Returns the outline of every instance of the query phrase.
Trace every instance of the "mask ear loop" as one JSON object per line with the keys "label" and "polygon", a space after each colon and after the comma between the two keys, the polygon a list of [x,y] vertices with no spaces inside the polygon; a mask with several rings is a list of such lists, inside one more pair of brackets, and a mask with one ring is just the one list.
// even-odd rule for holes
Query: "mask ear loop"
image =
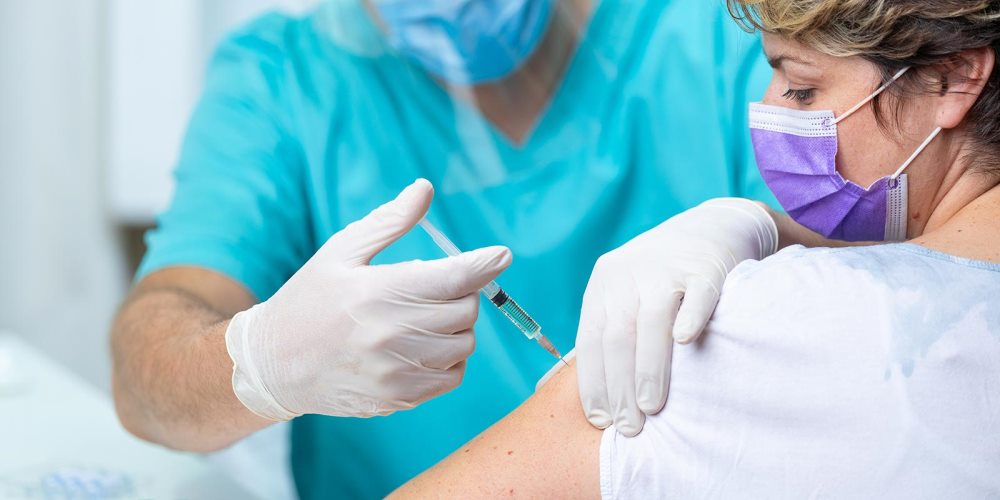
{"label": "mask ear loop", "polygon": [[939,134],[942,130],[942,127],[937,127],[910,156],[898,170],[889,177],[890,186],[893,186],[898,177],[902,174],[904,170],[910,166],[910,165],[923,151]]}
{"label": "mask ear loop", "polygon": [[890,86],[912,67],[907,66],[898,71],[890,80],[877,89],[871,94],[844,113],[839,117],[832,121],[832,124],[836,124],[849,116],[871,101]]}
{"label": "mask ear loop", "polygon": [[[849,116],[868,103],[884,91],[912,67],[908,66],[901,69],[887,82],[874,91],[873,93],[858,103],[833,121],[832,124],[836,124]],[[937,127],[912,154],[896,172],[889,177],[889,187],[895,187],[897,183],[898,178],[923,151],[937,136],[942,131],[942,127]]]}

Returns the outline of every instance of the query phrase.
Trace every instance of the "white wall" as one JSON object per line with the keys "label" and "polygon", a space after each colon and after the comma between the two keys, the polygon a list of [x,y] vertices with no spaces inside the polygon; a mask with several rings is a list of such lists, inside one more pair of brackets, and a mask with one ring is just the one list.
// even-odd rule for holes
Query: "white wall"
{"label": "white wall", "polygon": [[[14,332],[104,391],[110,391],[110,367],[107,336],[110,321],[130,282],[119,235],[121,224],[149,223],[170,197],[170,174],[187,117],[200,89],[203,70],[213,46],[226,30],[267,8],[279,7],[302,11],[312,0],[0,0],[0,329]],[[277,426],[216,457],[247,489],[269,499],[292,496],[287,474],[287,428]]]}
{"label": "white wall", "polygon": [[200,89],[203,70],[214,45],[227,30],[270,7],[301,12],[311,0],[147,0],[139,3],[129,0],[0,0],[0,329],[18,333],[102,389],[109,389],[109,365],[106,336],[109,322],[129,283],[118,235],[119,223],[151,223],[153,215],[169,200],[170,174],[186,121]]}
{"label": "white wall", "polygon": [[108,216],[102,164],[102,133],[104,125],[102,81],[103,7],[101,0],[34,0],[30,1],[0,0],[0,328],[14,331],[101,388],[107,389],[110,380],[106,336],[108,323],[127,283],[115,229]]}
{"label": "white wall", "polygon": [[108,56],[109,117],[108,180],[111,210],[118,220],[130,223],[147,224],[168,204],[172,190],[172,171],[187,121],[199,93],[206,64],[218,42],[229,30],[270,9],[297,12],[305,11],[315,0],[109,0]]}

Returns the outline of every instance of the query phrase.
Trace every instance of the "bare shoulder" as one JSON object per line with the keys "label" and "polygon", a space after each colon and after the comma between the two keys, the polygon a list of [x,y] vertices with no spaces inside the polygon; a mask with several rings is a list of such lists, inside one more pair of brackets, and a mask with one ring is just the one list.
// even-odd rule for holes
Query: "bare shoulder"
{"label": "bare shoulder", "polygon": [[558,373],[534,395],[513,412],[432,468],[399,489],[392,495],[397,498],[416,497],[495,497],[500,496],[562,498],[599,498],[599,449],[602,432],[590,426],[583,414],[578,394],[575,364]]}

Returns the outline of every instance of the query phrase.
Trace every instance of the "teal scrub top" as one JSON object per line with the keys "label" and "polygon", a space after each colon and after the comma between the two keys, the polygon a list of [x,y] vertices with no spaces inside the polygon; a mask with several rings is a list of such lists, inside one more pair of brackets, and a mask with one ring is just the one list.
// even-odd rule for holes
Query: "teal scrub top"
{"label": "teal scrub top", "polygon": [[[712,197],[741,196],[772,201],[754,166],[747,130],[747,102],[762,95],[771,71],[762,62],[760,40],[739,30],[718,0],[604,0],[598,3],[561,83],[528,139],[514,145],[464,102],[451,96],[416,66],[391,52],[357,0],[334,0],[300,19],[271,13],[229,36],[220,46],[208,70],[204,92],[189,125],[177,168],[174,199],[147,237],[148,250],[138,276],[173,265],[198,266],[218,271],[247,286],[261,301],[272,295],[329,236],[394,196],[417,177],[427,178],[437,186],[429,217],[464,250],[501,243],[513,249],[514,263],[497,281],[542,325],[545,334],[564,352],[573,347],[582,296],[596,258],[669,217]],[[369,419],[308,415],[292,421],[292,467],[301,498],[379,498],[451,453],[525,400],[554,360],[485,302],[476,327],[477,343],[461,387],[411,410]],[[415,230],[382,253],[376,264],[443,256],[427,236]]]}

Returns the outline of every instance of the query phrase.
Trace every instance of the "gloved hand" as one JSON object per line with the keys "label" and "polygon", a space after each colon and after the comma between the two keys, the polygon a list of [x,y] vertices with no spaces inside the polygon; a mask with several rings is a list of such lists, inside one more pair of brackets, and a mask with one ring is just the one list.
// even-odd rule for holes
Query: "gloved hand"
{"label": "gloved hand", "polygon": [[778,234],[776,225],[765,209],[751,200],[722,198],[709,201],[674,217],[599,258],[584,295],[576,346],[580,397],[588,420],[597,428],[605,428],[613,423],[618,431],[627,436],[637,435],[644,425],[645,415],[657,414],[664,406],[667,398],[673,342],[690,343],[699,336],[715,309],[727,274],[739,263],[748,259],[761,259],[777,251]]}
{"label": "gloved hand", "polygon": [[368,264],[376,254],[409,231],[425,215],[434,192],[427,180],[418,180],[393,200],[333,235],[297,273],[268,300],[234,316],[226,332],[226,345],[234,364],[233,386],[237,397],[250,411],[277,422],[308,413],[338,416],[367,417],[408,409],[458,386],[464,374],[465,360],[475,350],[473,327],[479,312],[478,290],[510,265],[511,253],[506,247],[489,247],[438,260],[373,266]]}

